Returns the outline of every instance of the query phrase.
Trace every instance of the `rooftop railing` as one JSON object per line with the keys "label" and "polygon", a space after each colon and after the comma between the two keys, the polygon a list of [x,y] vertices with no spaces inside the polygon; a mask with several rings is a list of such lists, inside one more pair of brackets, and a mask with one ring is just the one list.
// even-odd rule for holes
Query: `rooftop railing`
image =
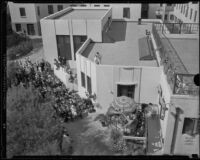
{"label": "rooftop railing", "polygon": [[163,33],[165,33],[166,28],[165,30],[164,26],[166,26],[171,35],[172,34],[198,34],[199,32],[199,23],[170,23],[166,22],[164,23],[161,24],[161,23],[154,24],[158,27],[156,28]]}
{"label": "rooftop railing", "polygon": [[159,30],[159,26],[158,25],[153,23],[152,26],[152,33],[159,50],[161,61],[161,66],[162,64],[164,68],[164,72],[167,76],[167,80],[173,92],[173,94],[186,95],[198,95],[199,93],[199,87],[196,86],[193,81],[194,77],[194,75],[190,74],[189,73],[186,68],[178,54],[168,38],[163,34],[162,35],[162,39],[157,29],[158,28]]}

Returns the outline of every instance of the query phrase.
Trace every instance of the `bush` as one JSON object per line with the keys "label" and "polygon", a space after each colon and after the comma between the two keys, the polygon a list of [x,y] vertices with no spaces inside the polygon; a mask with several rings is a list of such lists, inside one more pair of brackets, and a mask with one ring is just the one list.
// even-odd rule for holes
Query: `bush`
{"label": "bush", "polygon": [[11,48],[10,47],[18,45],[19,43],[23,41],[30,40],[29,38],[18,34],[14,32],[12,33],[14,34],[7,35],[7,48]]}
{"label": "bush", "polygon": [[7,50],[7,54],[8,60],[13,60],[26,55],[27,54],[33,49],[33,45],[31,40],[27,40],[29,41],[24,41],[19,44],[18,45],[11,48]]}

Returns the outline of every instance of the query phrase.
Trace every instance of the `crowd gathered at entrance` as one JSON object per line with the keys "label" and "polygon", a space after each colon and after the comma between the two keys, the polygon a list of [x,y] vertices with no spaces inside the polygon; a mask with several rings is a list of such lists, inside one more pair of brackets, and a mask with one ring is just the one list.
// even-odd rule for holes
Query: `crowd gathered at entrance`
{"label": "crowd gathered at entrance", "polygon": [[90,113],[95,112],[94,106],[90,98],[81,98],[75,91],[67,89],[65,85],[55,76],[50,64],[47,62],[43,60],[40,62],[32,63],[29,58],[26,58],[24,62],[20,61],[13,62],[18,66],[16,72],[12,78],[7,78],[8,88],[14,86],[22,85],[26,88],[29,87],[33,87],[39,91],[40,98],[41,100],[45,100],[49,96],[54,99],[54,104],[53,102],[52,106],[55,110],[58,116],[62,118],[66,122],[70,120],[73,120],[77,118],[82,118],[88,114],[88,112]]}

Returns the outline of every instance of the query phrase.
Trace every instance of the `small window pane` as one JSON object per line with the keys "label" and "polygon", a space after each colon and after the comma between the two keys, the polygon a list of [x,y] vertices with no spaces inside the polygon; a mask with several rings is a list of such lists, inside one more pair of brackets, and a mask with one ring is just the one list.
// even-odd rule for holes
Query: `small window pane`
{"label": "small window pane", "polygon": [[22,31],[21,26],[21,24],[15,24],[16,28],[16,32],[18,32]]}
{"label": "small window pane", "polygon": [[198,11],[195,11],[194,20],[194,22],[196,22],[197,12]]}
{"label": "small window pane", "polygon": [[174,15],[170,15],[170,20],[174,20]]}
{"label": "small window pane", "polygon": [[82,87],[85,87],[85,75],[82,71],[81,73],[81,83]]}
{"label": "small window pane", "polygon": [[20,10],[20,15],[22,16],[26,16],[25,8],[19,8]]}
{"label": "small window pane", "polygon": [[82,7],[86,7],[86,5],[79,5]]}
{"label": "small window pane", "polygon": [[58,5],[57,8],[58,12],[59,11],[63,10],[63,6],[62,5]]}
{"label": "small window pane", "polygon": [[53,6],[52,5],[48,5],[48,14],[53,14]]}
{"label": "small window pane", "polygon": [[104,7],[110,7],[110,5],[104,5]]}
{"label": "small window pane", "polygon": [[192,10],[191,8],[190,13],[190,19],[192,19],[193,8]]}
{"label": "small window pane", "polygon": [[37,11],[39,17],[40,15],[40,10],[39,6],[37,6]]}
{"label": "small window pane", "polygon": [[91,79],[88,75],[87,78],[87,90],[89,94],[92,94],[91,81]]}
{"label": "small window pane", "polygon": [[126,18],[130,18],[130,8],[123,8],[123,17]]}
{"label": "small window pane", "polygon": [[184,121],[183,129],[182,134],[186,134],[191,135],[193,134],[194,124],[195,121],[191,118],[185,118]]}
{"label": "small window pane", "polygon": [[94,5],[94,7],[100,7],[100,5]]}
{"label": "small window pane", "polygon": [[160,7],[162,7],[162,3],[161,2]]}

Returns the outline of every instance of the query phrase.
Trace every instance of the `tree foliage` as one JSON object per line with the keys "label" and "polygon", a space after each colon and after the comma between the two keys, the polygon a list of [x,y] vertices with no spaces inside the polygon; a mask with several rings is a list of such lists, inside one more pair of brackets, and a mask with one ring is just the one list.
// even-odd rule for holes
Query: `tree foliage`
{"label": "tree foliage", "polygon": [[[32,154],[36,153],[40,150],[44,154],[49,154],[51,147],[48,151],[48,147],[44,148],[44,145],[51,144],[55,144],[55,141],[58,137],[60,131],[61,125],[60,121],[56,116],[54,109],[52,107],[50,102],[39,103],[38,95],[38,91],[31,88],[25,89],[19,85],[8,90],[7,97],[7,157],[11,157],[14,155],[26,155],[31,152]],[[42,150],[45,148],[47,151]],[[58,152],[54,150],[56,153]]]}

